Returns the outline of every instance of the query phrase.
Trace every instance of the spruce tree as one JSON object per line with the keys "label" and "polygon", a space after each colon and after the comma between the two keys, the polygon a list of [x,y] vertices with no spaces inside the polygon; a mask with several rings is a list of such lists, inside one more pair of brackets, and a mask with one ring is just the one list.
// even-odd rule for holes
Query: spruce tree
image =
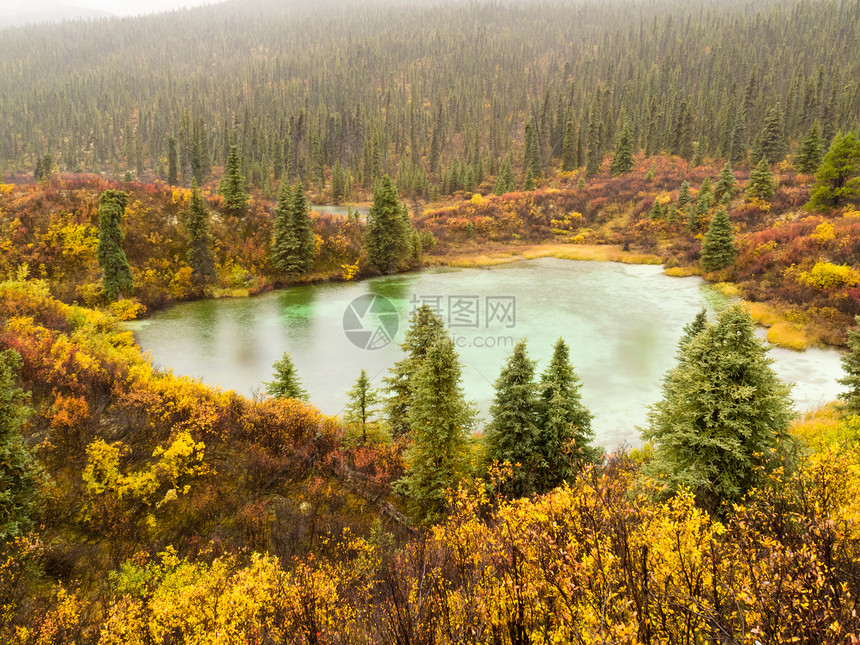
{"label": "spruce tree", "polygon": [[816,172],[822,161],[822,144],[820,128],[818,121],[816,120],[803,140],[800,144],[794,162],[797,171],[803,174],[812,174]]}
{"label": "spruce tree", "polygon": [[366,443],[368,427],[372,425],[375,408],[380,402],[380,396],[372,387],[366,372],[363,368],[353,387],[348,393],[349,401],[344,415],[347,422],[357,427],[361,433],[361,443]]}
{"label": "spruce tree", "polygon": [[726,162],[722,169],[714,189],[714,195],[719,203],[728,203],[736,196],[739,191],[738,183],[730,164]]}
{"label": "spruce tree", "polygon": [[715,324],[707,326],[681,347],[679,363],[665,377],[662,400],[651,408],[648,427],[644,431],[645,438],[655,442],[654,460],[644,469],[646,473],[665,483],[673,493],[683,487],[692,491],[701,507],[712,512],[724,511],[758,483],[763,467],[775,465],[779,438],[786,436],[793,411],[788,389],[773,372],[765,347],[755,334],[754,325],[748,313],[738,305],[724,311]]}
{"label": "spruce tree", "polygon": [[308,393],[302,387],[296,369],[289,354],[285,352],[280,360],[276,361],[273,366],[274,370],[272,381],[264,382],[266,393],[275,398],[281,399],[294,398],[306,401],[308,397]]}
{"label": "spruce tree", "polygon": [[388,396],[386,403],[386,411],[391,432],[396,436],[405,434],[409,431],[408,414],[412,399],[412,383],[425,358],[430,347],[445,334],[443,321],[429,305],[424,304],[417,308],[410,317],[410,324],[400,348],[407,354],[391,368],[390,375],[384,379]]}
{"label": "spruce tree", "polygon": [[406,455],[406,473],[398,483],[408,498],[414,517],[421,522],[430,523],[442,518],[446,508],[446,490],[457,486],[469,473],[469,458],[468,438],[475,422],[475,412],[465,399],[461,382],[461,369],[452,339],[442,336],[430,346],[423,362],[414,377],[412,400],[407,417],[413,441]]}
{"label": "spruce tree", "polygon": [[486,430],[486,457],[489,462],[508,462],[514,466],[511,479],[505,483],[505,493],[515,497],[525,496],[534,492],[534,481],[541,463],[540,432],[537,423],[537,387],[535,381],[535,362],[528,358],[525,339],[516,344],[495,383],[495,394],[494,401],[490,408],[491,420]]}
{"label": "spruce tree", "polygon": [[532,120],[528,120],[525,129],[525,145],[523,165],[524,172],[527,176],[528,171],[530,170],[534,179],[541,175],[541,156],[538,135],[536,126]]}
{"label": "spruce tree", "polygon": [[651,209],[649,213],[649,219],[654,220],[659,220],[664,218],[664,211],[660,202],[659,199],[655,199]]}
{"label": "spruce tree", "polygon": [[765,158],[762,158],[750,174],[749,180],[746,189],[746,194],[748,199],[759,199],[765,201],[771,200],[775,192],[775,184],[773,175]]}
{"label": "spruce tree", "polygon": [[596,97],[592,102],[588,124],[587,142],[586,177],[592,177],[598,173],[602,162],[602,149],[600,137],[601,126]]}
{"label": "spruce tree", "polygon": [[616,175],[624,174],[631,171],[633,167],[633,146],[632,127],[628,119],[623,115],[617,138],[614,156],[610,168],[611,174]]}
{"label": "spruce tree", "polygon": [[703,269],[707,272],[721,270],[733,264],[737,257],[737,249],[735,245],[733,230],[726,210],[721,208],[712,219],[703,243],[700,260]]}
{"label": "spruce tree", "polygon": [[682,100],[681,104],[679,108],[673,134],[674,140],[673,149],[673,153],[678,155],[687,160],[691,160],[694,154],[693,141],[693,116],[686,100]]}
{"label": "spruce tree", "polygon": [[582,464],[592,462],[598,458],[601,451],[593,446],[594,433],[591,427],[592,415],[582,402],[580,393],[581,383],[570,361],[568,348],[563,339],[559,338],[554,347],[552,358],[541,378],[538,405],[538,424],[540,428],[540,451],[541,457],[535,488],[540,493],[548,491],[566,481],[571,481],[575,472]]}
{"label": "spruce tree", "polygon": [[105,295],[108,300],[114,300],[123,298],[123,292],[127,293],[133,291],[133,280],[130,266],[122,247],[124,236],[120,226],[120,222],[128,202],[128,194],[115,190],[106,190],[100,195],[99,204],[99,238],[97,250],[97,258],[102,271],[102,281]]}
{"label": "spruce tree", "polygon": [[177,185],[178,179],[178,161],[176,141],[172,136],[168,140],[168,170],[167,181],[168,185],[173,186]]}
{"label": "spruce tree", "polygon": [[298,184],[293,191],[292,198],[291,225],[296,242],[295,257],[295,262],[298,272],[307,273],[313,269],[315,254],[315,242],[311,222],[308,205],[302,185]]}
{"label": "spruce tree", "polygon": [[241,170],[241,165],[237,146],[233,145],[226,161],[224,173],[220,181],[218,191],[224,198],[224,208],[227,213],[234,216],[243,216],[247,211],[249,196]]}
{"label": "spruce tree", "polygon": [[339,160],[337,160],[332,171],[332,198],[335,204],[341,203],[344,199],[348,198],[350,191],[350,180],[348,170],[344,169]]}
{"label": "spruce tree", "polygon": [[769,165],[777,164],[785,158],[788,145],[784,130],[782,113],[779,103],[767,111],[762,128],[758,134],[753,149],[753,159],[766,159]]}
{"label": "spruce tree", "polygon": [[686,205],[692,202],[693,200],[690,189],[690,185],[688,181],[684,180],[681,185],[678,196],[677,204],[679,209],[683,209]]}
{"label": "spruce tree", "polygon": [[848,202],[856,201],[860,196],[860,141],[853,132],[835,137],[818,170],[815,175],[816,181],[811,192],[809,201],[807,205],[807,209],[826,209],[837,208]]}
{"label": "spruce tree", "polygon": [[523,190],[528,192],[529,191],[535,191],[536,187],[535,179],[531,168],[530,167],[526,169],[526,174],[523,185]]}
{"label": "spruce tree", "polygon": [[295,255],[298,244],[293,227],[292,217],[293,197],[289,184],[284,176],[280,184],[274,213],[273,232],[273,238],[271,248],[271,260],[276,269],[285,274],[298,273],[300,266]]}
{"label": "spruce tree", "polygon": [[684,356],[684,351],[691,341],[708,326],[707,310],[703,307],[696,315],[693,321],[684,326],[682,331],[682,335],[678,342],[679,354],[679,360]]}
{"label": "spruce tree", "polygon": [[213,248],[213,240],[209,227],[209,211],[195,180],[192,185],[192,192],[190,200],[185,216],[185,223],[189,236],[189,246],[187,256],[188,263],[192,270],[192,279],[199,292],[215,281],[215,266]]}
{"label": "spruce tree", "polygon": [[15,351],[10,349],[0,352],[0,458],[0,525],[0,543],[25,534],[33,527],[33,516],[38,504],[41,486],[45,481],[45,477],[34,456],[23,440],[20,430],[32,412],[26,401],[28,396],[17,386],[17,376],[22,364],[21,356]]}
{"label": "spruce tree", "polygon": [[577,151],[577,143],[575,122],[571,119],[566,122],[564,132],[562,159],[562,172],[570,172],[575,170],[578,164]]}
{"label": "spruce tree", "polygon": [[515,180],[510,158],[506,157],[502,163],[493,192],[497,195],[515,191]]}
{"label": "spruce tree", "polygon": [[399,202],[395,186],[390,176],[385,175],[374,189],[373,202],[368,215],[365,236],[365,242],[368,260],[371,266],[381,273],[386,274],[395,272],[409,256],[409,240],[410,228],[408,224],[408,214],[404,218],[403,209]]}
{"label": "spruce tree", "polygon": [[735,120],[731,135],[731,142],[729,154],[729,161],[733,166],[745,161],[747,154],[746,115],[743,104],[741,104],[735,116]]}

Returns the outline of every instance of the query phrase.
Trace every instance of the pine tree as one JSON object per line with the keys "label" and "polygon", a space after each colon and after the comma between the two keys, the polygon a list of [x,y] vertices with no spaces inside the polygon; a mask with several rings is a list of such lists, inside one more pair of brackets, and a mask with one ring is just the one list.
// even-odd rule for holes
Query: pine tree
{"label": "pine tree", "polygon": [[647,473],[666,483],[671,492],[685,486],[693,492],[699,505],[712,513],[724,510],[732,503],[739,502],[747,491],[758,483],[762,465],[768,467],[775,463],[774,455],[780,438],[786,436],[793,411],[788,389],[773,372],[765,347],[755,334],[753,323],[748,313],[739,306],[733,306],[723,312],[715,324],[707,326],[682,347],[678,365],[668,373],[663,386],[663,399],[650,409],[648,426],[643,433],[646,439],[656,442],[654,459],[645,469]]}
{"label": "pine tree", "polygon": [[295,257],[295,251],[298,247],[292,223],[292,217],[293,195],[285,176],[281,181],[274,212],[273,233],[273,239],[271,249],[271,259],[274,266],[281,272],[287,274],[298,272],[299,267]]}
{"label": "pine tree", "polygon": [[308,397],[308,393],[302,388],[296,369],[289,354],[285,352],[281,359],[273,364],[274,371],[273,376],[273,380],[269,382],[264,382],[266,393],[275,398],[280,399],[294,398],[306,401]]}
{"label": "pine tree", "polygon": [[526,169],[526,174],[523,185],[523,191],[535,191],[536,187],[535,179],[531,168],[530,167]]}
{"label": "pine tree", "polygon": [[703,307],[696,315],[693,321],[684,326],[681,337],[678,342],[679,354],[679,360],[684,356],[684,351],[691,341],[708,326],[707,310]]}
{"label": "pine tree", "polygon": [[685,99],[680,104],[677,118],[674,129],[674,138],[673,153],[678,155],[687,160],[691,160],[694,154],[693,141],[693,116]]}
{"label": "pine tree", "polygon": [[412,383],[425,358],[430,346],[444,336],[444,322],[426,303],[417,308],[410,317],[410,324],[400,347],[407,355],[393,366],[388,377],[384,379],[388,396],[386,403],[386,411],[391,432],[396,436],[409,432],[408,415],[412,400]]}
{"label": "pine tree", "polygon": [[97,251],[98,262],[102,270],[102,279],[105,295],[108,300],[122,299],[123,292],[133,292],[133,280],[130,266],[122,247],[124,235],[120,227],[120,222],[128,202],[128,194],[115,190],[106,190],[100,195],[99,204],[99,239]]}
{"label": "pine tree", "polygon": [[728,203],[736,196],[739,191],[738,183],[730,164],[726,162],[721,171],[716,185],[714,189],[714,195],[719,203]]}
{"label": "pine tree", "polygon": [[799,146],[797,154],[794,161],[796,169],[803,174],[812,174],[816,172],[822,161],[822,145],[820,129],[817,119]]}
{"label": "pine tree", "polygon": [[350,180],[348,171],[344,169],[339,160],[337,160],[332,171],[332,198],[335,204],[339,204],[345,199],[349,197],[350,189]]}
{"label": "pine tree", "polygon": [[413,399],[408,412],[408,423],[412,431],[413,441],[406,455],[406,475],[397,483],[408,497],[413,514],[420,522],[431,523],[441,518],[447,506],[445,494],[447,489],[455,488],[469,473],[468,450],[468,437],[474,425],[475,412],[465,399],[461,383],[461,369],[452,339],[442,336],[431,345],[423,362],[414,377]]}
{"label": "pine tree", "polygon": [[614,156],[610,168],[611,174],[616,175],[624,174],[631,171],[633,167],[633,148],[632,127],[625,114],[623,114],[620,128],[618,132]]}
{"label": "pine tree", "polygon": [[559,338],[554,347],[553,355],[547,368],[542,375],[540,385],[540,397],[538,403],[538,423],[541,431],[540,442],[541,461],[535,486],[538,493],[549,491],[566,481],[571,481],[575,472],[582,464],[592,462],[598,458],[601,451],[592,445],[594,433],[591,427],[592,415],[582,402],[580,392],[581,384],[570,361],[568,348],[563,339]]}
{"label": "pine tree", "polygon": [[677,204],[679,209],[683,209],[686,205],[692,202],[693,200],[690,189],[690,185],[688,181],[684,180],[681,185],[678,196]]}
{"label": "pine tree", "polygon": [[408,245],[410,230],[408,223],[408,214],[404,217],[404,208],[399,204],[396,189],[391,178],[386,174],[374,189],[373,202],[367,218],[367,224],[365,234],[365,242],[368,260],[371,266],[381,273],[386,274],[395,272],[407,258],[410,250]]}
{"label": "pine tree", "polygon": [[[848,388],[846,392],[841,393],[840,396],[844,402],[844,407],[849,413],[860,414],[860,329],[848,331],[848,352],[841,357],[842,368],[846,375],[837,381]],[[855,324],[860,325],[860,316],[855,316]]]}
{"label": "pine tree", "polygon": [[215,266],[213,248],[213,240],[209,227],[209,211],[195,180],[192,184],[192,192],[189,204],[184,218],[189,237],[189,245],[187,257],[188,263],[192,270],[192,279],[199,292],[215,281]]}
{"label": "pine tree", "polygon": [[363,368],[353,387],[348,394],[349,399],[344,416],[346,421],[359,429],[361,433],[361,444],[366,443],[368,429],[373,423],[372,419],[374,415],[375,408],[380,402],[380,396],[372,387],[366,372]]}
{"label": "pine tree", "polygon": [[0,543],[25,534],[33,527],[33,516],[37,508],[42,484],[46,481],[43,473],[30,449],[25,444],[20,430],[32,412],[26,401],[28,396],[16,385],[17,376],[22,364],[21,356],[15,351],[10,349],[0,352],[0,456]]}
{"label": "pine tree", "polygon": [[572,172],[578,166],[577,149],[577,143],[575,122],[571,119],[566,122],[564,132],[562,159],[562,172]]}
{"label": "pine tree", "polygon": [[759,199],[765,201],[771,200],[775,192],[775,184],[773,175],[765,158],[762,158],[756,167],[751,171],[746,190],[747,199]]}
{"label": "pine tree", "polygon": [[737,249],[735,245],[733,230],[726,210],[721,208],[712,219],[702,246],[701,257],[702,268],[707,272],[721,270],[733,264],[737,257]]}
{"label": "pine tree", "polygon": [[807,208],[812,210],[837,208],[848,202],[856,201],[860,196],[860,141],[853,132],[835,137],[818,170],[815,175],[816,181],[811,192]]}
{"label": "pine tree", "polygon": [[746,113],[742,103],[736,114],[734,124],[731,135],[731,144],[729,154],[729,161],[733,166],[745,161],[747,154]]}
{"label": "pine tree", "polygon": [[532,120],[528,120],[525,129],[525,145],[523,165],[524,172],[527,176],[528,171],[530,170],[534,179],[541,175],[541,156],[538,135],[536,126]]}
{"label": "pine tree", "polygon": [[537,423],[537,392],[535,380],[535,362],[528,358],[525,340],[521,340],[516,345],[495,383],[495,397],[490,409],[491,420],[486,430],[486,457],[489,462],[508,462],[514,466],[511,480],[505,483],[505,493],[515,497],[525,496],[534,492],[534,482],[541,460],[540,432]]}
{"label": "pine tree", "polygon": [[515,191],[515,180],[510,158],[506,157],[502,163],[494,189],[494,194],[499,195]]}
{"label": "pine tree", "polygon": [[315,256],[315,241],[309,212],[309,208],[302,185],[298,184],[294,190],[292,196],[291,225],[296,242],[295,256],[295,264],[297,272],[308,273],[313,269]]}
{"label": "pine tree", "polygon": [[662,206],[659,199],[655,199],[651,209],[649,213],[649,219],[654,220],[659,220],[664,218],[664,212]]}
{"label": "pine tree", "polygon": [[176,141],[172,136],[168,140],[168,170],[167,181],[168,185],[173,186],[177,185],[178,179],[178,161]]}
{"label": "pine tree", "polygon": [[598,173],[602,160],[602,150],[600,136],[601,127],[596,97],[592,102],[588,123],[586,172],[586,176],[591,177]]}
{"label": "pine tree", "polygon": [[784,131],[782,112],[779,103],[768,110],[762,128],[756,137],[753,149],[753,160],[765,158],[770,166],[778,163],[785,158],[787,150],[787,141]]}
{"label": "pine tree", "polygon": [[237,146],[232,145],[225,166],[224,174],[220,181],[218,191],[224,198],[224,208],[227,213],[234,216],[243,216],[247,210],[249,197],[241,171],[241,166]]}

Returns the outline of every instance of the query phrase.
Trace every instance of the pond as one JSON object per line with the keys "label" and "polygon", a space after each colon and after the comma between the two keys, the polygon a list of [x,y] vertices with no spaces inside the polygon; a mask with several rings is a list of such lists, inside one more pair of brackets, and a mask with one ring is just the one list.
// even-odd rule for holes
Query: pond
{"label": "pond", "polygon": [[[350,283],[333,283],[291,288],[251,298],[187,302],[130,325],[143,350],[149,352],[155,365],[248,395],[262,392],[272,373],[272,364],[289,351],[312,402],[326,414],[337,415],[343,411],[348,391],[363,368],[378,387],[392,364],[403,356],[400,347],[411,309],[424,302],[438,309],[448,325],[462,359],[464,388],[486,421],[493,394],[493,383],[516,341],[525,336],[531,357],[539,360],[538,371],[544,368],[557,337],[567,340],[574,366],[583,383],[582,398],[593,413],[597,441],[608,448],[641,444],[637,428],[646,422],[647,406],[659,400],[662,375],[674,365],[676,344],[683,328],[704,305],[712,312],[726,305],[726,300],[698,278],[675,278],[663,275],[661,267],[545,258],[482,269],[439,269]],[[837,350],[816,349],[801,353],[772,348],[775,369],[784,380],[795,383],[792,394],[799,410],[807,410],[835,398],[842,388],[835,382],[842,374]]]}
{"label": "pond", "polygon": [[347,216],[350,211],[357,212],[360,216],[365,217],[369,211],[369,206],[333,205],[311,205],[310,210],[315,212],[336,215]]}

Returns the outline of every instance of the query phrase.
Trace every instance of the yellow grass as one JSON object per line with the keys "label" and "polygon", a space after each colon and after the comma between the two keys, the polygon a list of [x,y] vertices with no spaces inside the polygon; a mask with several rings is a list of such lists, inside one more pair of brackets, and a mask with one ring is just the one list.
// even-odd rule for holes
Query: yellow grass
{"label": "yellow grass", "polygon": [[735,284],[726,282],[720,282],[712,285],[713,288],[720,293],[729,298],[735,298],[740,296],[740,290]]}
{"label": "yellow grass", "polygon": [[797,351],[804,351],[812,344],[810,339],[803,327],[795,323],[787,321],[781,320],[772,325],[768,331],[766,337],[769,342],[775,345]]}
{"label": "yellow grass", "polygon": [[782,320],[780,314],[770,305],[759,302],[747,302],[746,306],[752,318],[756,323],[767,327],[771,327]]}
{"label": "yellow grass", "polygon": [[443,263],[453,267],[478,267],[493,266],[521,260],[529,260],[547,257],[578,261],[608,261],[632,264],[660,264],[660,258],[654,255],[623,251],[619,245],[585,245],[552,244],[546,245],[517,246],[512,249],[501,249],[494,251],[457,255],[447,258],[442,258]]}
{"label": "yellow grass", "polygon": [[672,267],[664,269],[664,273],[667,275],[673,277],[688,277],[700,274],[700,271],[695,267]]}
{"label": "yellow grass", "polygon": [[248,288],[217,288],[213,290],[212,297],[216,299],[221,298],[237,298],[248,297],[250,293]]}

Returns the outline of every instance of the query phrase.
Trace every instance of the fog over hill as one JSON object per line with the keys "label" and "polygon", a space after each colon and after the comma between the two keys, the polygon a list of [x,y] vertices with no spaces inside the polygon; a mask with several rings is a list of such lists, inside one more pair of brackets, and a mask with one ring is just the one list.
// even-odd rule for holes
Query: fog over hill
{"label": "fog over hill", "polygon": [[188,7],[214,3],[203,0],[139,0],[132,2],[117,2],[113,0],[72,0],[68,2],[57,0],[0,0],[0,27],[15,26],[27,24],[68,20],[101,18],[116,16],[129,16],[168,11]]}

